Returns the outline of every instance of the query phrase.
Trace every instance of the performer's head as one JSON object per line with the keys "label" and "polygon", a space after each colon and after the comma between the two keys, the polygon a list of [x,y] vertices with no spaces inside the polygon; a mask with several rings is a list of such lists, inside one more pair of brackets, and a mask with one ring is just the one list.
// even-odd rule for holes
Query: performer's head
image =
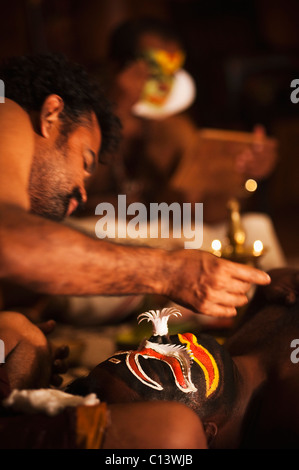
{"label": "performer's head", "polygon": [[113,31],[109,40],[108,51],[109,61],[117,64],[120,69],[125,67],[131,62],[139,59],[144,56],[144,52],[149,49],[162,49],[173,54],[178,52],[183,53],[185,49],[182,39],[177,32],[173,25],[166,21],[157,18],[145,17],[137,19],[130,19],[118,25]]}
{"label": "performer's head", "polygon": [[179,401],[194,410],[200,418],[204,426],[208,423],[215,422],[215,429],[227,421],[232,411],[237,395],[237,371],[234,364],[227,351],[212,337],[200,334],[197,337],[191,333],[185,333],[168,336],[167,320],[170,315],[180,313],[174,309],[164,309],[160,312],[147,312],[140,317],[153,321],[154,327],[154,334],[147,340],[142,343],[137,350],[120,351],[95,367],[87,377],[75,381],[67,390],[72,393],[81,394],[96,393],[99,398],[109,404],[159,400],[168,401]]}

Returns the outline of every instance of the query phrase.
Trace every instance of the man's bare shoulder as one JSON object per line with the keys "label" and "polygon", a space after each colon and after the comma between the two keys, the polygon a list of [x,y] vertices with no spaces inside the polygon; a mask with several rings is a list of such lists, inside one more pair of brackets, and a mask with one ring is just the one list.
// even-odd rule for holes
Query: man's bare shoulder
{"label": "man's bare shoulder", "polygon": [[11,100],[6,98],[4,103],[0,103],[0,116],[1,124],[13,124],[16,126],[26,126],[28,131],[29,127],[32,132],[32,127],[28,113],[19,105],[15,102]]}
{"label": "man's bare shoulder", "polygon": [[27,191],[28,181],[34,150],[34,133],[28,113],[16,103],[6,98],[5,103],[0,104],[0,201],[5,201],[17,204],[22,206],[28,208],[28,198]]}

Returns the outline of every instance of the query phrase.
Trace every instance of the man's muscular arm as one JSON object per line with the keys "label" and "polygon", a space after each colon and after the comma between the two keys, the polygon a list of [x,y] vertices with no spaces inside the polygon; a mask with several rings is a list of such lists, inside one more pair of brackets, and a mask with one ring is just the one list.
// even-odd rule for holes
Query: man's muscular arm
{"label": "man's muscular arm", "polygon": [[9,140],[4,133],[2,141],[0,137],[0,173],[1,177],[0,202],[0,278],[13,281],[37,291],[51,294],[80,295],[90,294],[113,295],[150,293],[164,295],[177,302],[198,312],[213,315],[233,315],[236,307],[247,302],[246,293],[252,283],[267,284],[270,280],[266,274],[255,269],[235,264],[200,251],[182,250],[171,252],[149,248],[124,246],[97,240],[70,228],[29,213],[27,186],[33,150],[30,123],[24,112],[12,106],[15,116],[13,121],[9,108],[6,115],[0,112],[0,135],[2,129],[1,125],[10,122]]}
{"label": "man's muscular arm", "polygon": [[2,204],[0,210],[1,224],[0,228],[1,258],[1,276],[37,291],[52,294],[77,295],[91,294],[114,295],[151,293],[164,295],[181,304],[201,313],[218,316],[234,315],[236,306],[244,305],[247,301],[246,293],[252,283],[265,284],[269,282],[268,276],[259,270],[220,259],[210,254],[196,250],[178,250],[171,252],[149,248],[125,246],[94,239],[70,228],[25,212],[22,208]]}

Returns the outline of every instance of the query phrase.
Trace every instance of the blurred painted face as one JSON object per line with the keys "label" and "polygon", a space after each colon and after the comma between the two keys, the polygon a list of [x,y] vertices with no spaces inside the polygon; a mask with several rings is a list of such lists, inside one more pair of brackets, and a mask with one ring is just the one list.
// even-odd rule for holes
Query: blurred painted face
{"label": "blurred painted face", "polygon": [[69,215],[76,210],[79,204],[86,202],[86,196],[85,185],[86,181],[96,168],[98,155],[101,143],[101,133],[95,114],[91,114],[90,118],[85,120],[66,135],[61,130],[52,141],[45,146],[37,146],[33,160],[32,168],[29,185],[29,190],[31,205],[31,212],[56,221],[60,221],[65,217]]}
{"label": "blurred painted face", "polygon": [[144,87],[141,98],[151,104],[158,106],[163,105],[167,99],[172,89],[174,74],[182,67],[185,58],[184,53],[179,43],[173,40],[164,39],[161,37],[153,33],[144,33],[139,40],[140,55],[144,58],[148,65],[149,73],[148,79]]}

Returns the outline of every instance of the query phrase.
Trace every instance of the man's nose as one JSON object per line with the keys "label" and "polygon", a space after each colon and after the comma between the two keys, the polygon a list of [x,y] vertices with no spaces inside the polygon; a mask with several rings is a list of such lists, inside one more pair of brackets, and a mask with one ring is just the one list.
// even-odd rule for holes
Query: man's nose
{"label": "man's nose", "polygon": [[82,203],[86,203],[87,199],[87,194],[86,190],[84,186],[80,186],[79,190],[80,192]]}

